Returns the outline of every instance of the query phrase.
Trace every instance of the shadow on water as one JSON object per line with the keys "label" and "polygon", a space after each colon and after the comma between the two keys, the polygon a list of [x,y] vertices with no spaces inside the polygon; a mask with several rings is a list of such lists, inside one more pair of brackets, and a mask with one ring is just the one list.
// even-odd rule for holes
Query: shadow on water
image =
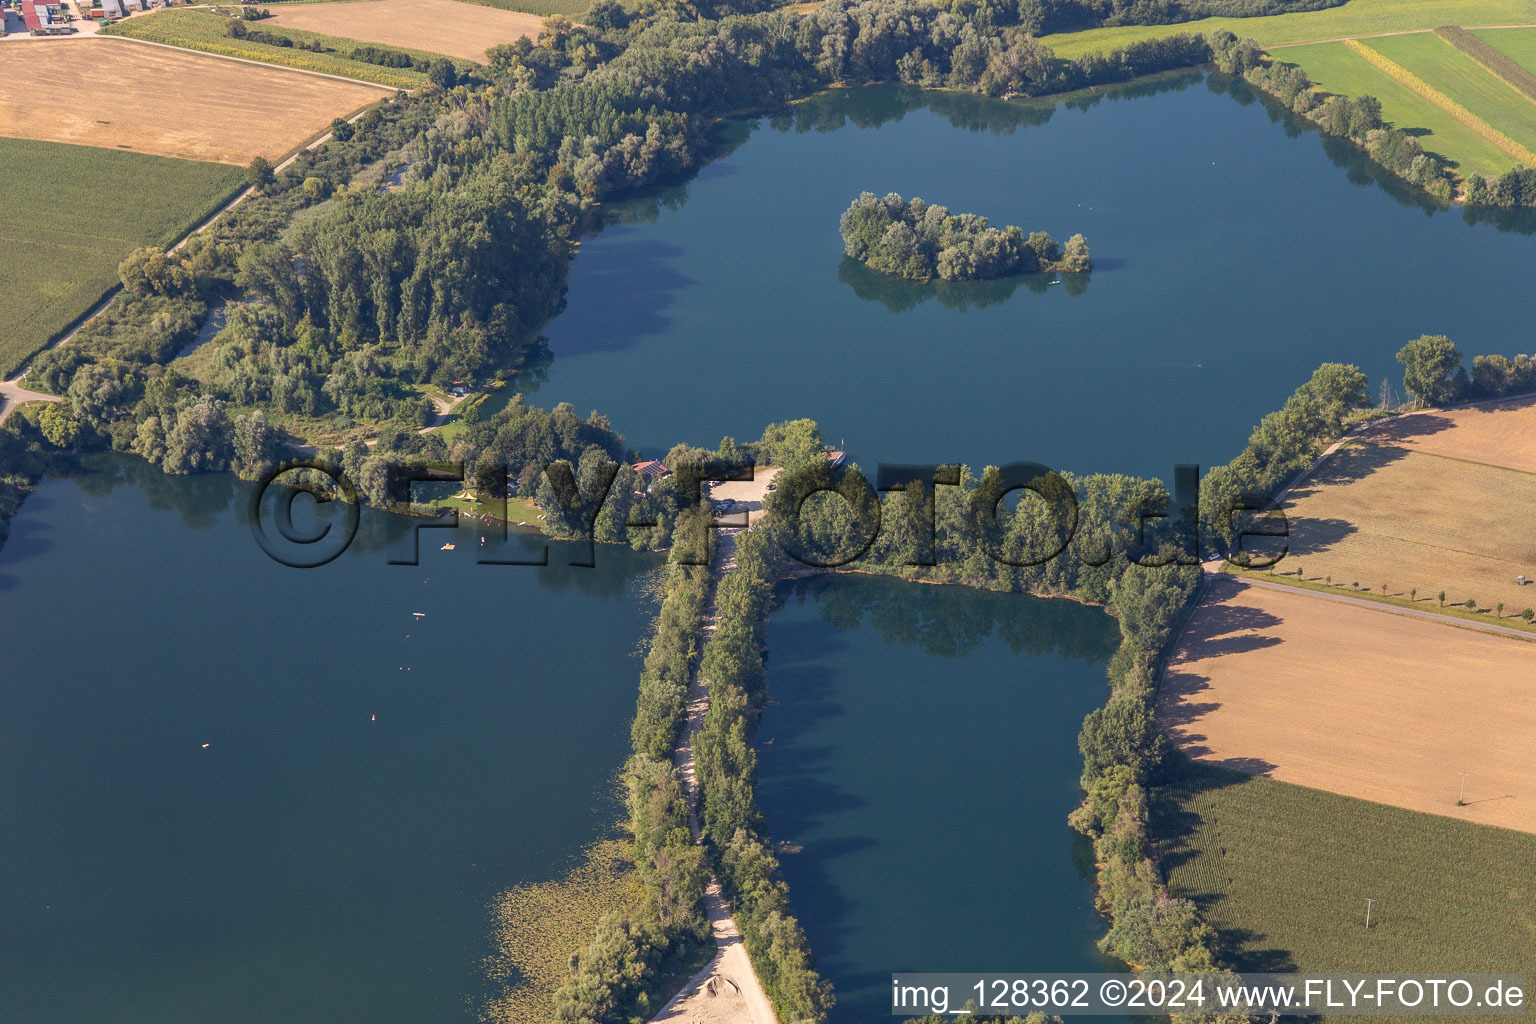
{"label": "shadow on water", "polygon": [[1055,653],[1066,659],[1098,665],[1111,658],[1121,639],[1115,621],[1099,609],[1072,601],[982,590],[970,587],[916,584],[890,577],[823,574],[794,581],[780,588],[776,595],[780,607],[790,602],[817,604],[821,619],[845,633],[859,629],[867,619],[885,643],[917,648],[926,654],[944,658],[964,658],[995,635],[1013,654],[1037,657]]}
{"label": "shadow on water", "polygon": [[[828,636],[813,622],[781,623],[772,627],[772,646],[782,653],[773,666],[775,677],[794,693],[795,715],[776,714],[771,706],[763,718],[756,742],[759,748],[773,747],[776,776],[793,780],[796,799],[777,809],[768,824],[771,836],[807,836],[821,825],[864,806],[866,801],[835,781],[836,749],[814,739],[814,724],[846,717],[847,709],[839,702],[837,680],[823,662],[847,654],[848,641],[835,634]],[[795,897],[798,903],[818,907],[818,914],[834,924],[818,935],[817,955],[824,963],[837,963],[845,958],[854,905],[834,880],[835,861],[878,846],[877,838],[869,835],[842,835],[797,846]],[[799,591],[800,583],[789,589]]]}
{"label": "shadow on water", "polygon": [[769,116],[767,124],[777,132],[834,132],[850,124],[858,128],[874,128],[899,121],[910,113],[926,109],[946,119],[954,128],[1006,136],[1020,129],[1047,124],[1060,109],[1086,111],[1102,103],[1134,99],[1186,89],[1200,82],[1204,72],[1182,71],[1153,76],[1139,81],[1037,99],[997,99],[966,92],[928,89],[902,83],[830,89],[792,105],[787,111]]}
{"label": "shadow on water", "polygon": [[[596,596],[622,596],[634,580],[658,567],[664,559],[651,552],[636,552],[621,545],[549,542],[532,531],[510,530],[503,541],[501,528],[461,517],[457,528],[421,532],[418,546],[424,551],[450,540],[483,557],[532,562],[544,557],[547,565],[476,565],[475,570],[490,580],[512,574],[532,574],[542,590],[574,592]],[[214,530],[230,513],[240,526],[251,527],[249,503],[256,485],[228,473],[169,476],[139,457],[115,453],[85,455],[66,476],[85,496],[101,499],[124,487],[140,490],[151,510],[176,512],[184,526],[201,534]],[[363,508],[345,558],[365,557],[393,563],[411,559],[413,535],[420,527],[448,521],[401,515]],[[14,533],[3,550],[8,563],[45,554],[53,547],[49,534],[50,504],[54,499],[45,487],[29,497],[23,511],[25,529]],[[294,522],[301,533],[308,533],[316,519],[335,520],[341,512],[341,503],[300,501],[294,505]],[[8,587],[7,578],[0,578],[0,590]],[[413,571],[410,566],[400,565],[401,573]]]}
{"label": "shadow on water", "polygon": [[1081,296],[1087,289],[1093,274],[1028,274],[983,281],[957,282],[938,280],[919,282],[896,278],[871,269],[858,260],[845,256],[839,265],[837,278],[863,300],[882,304],[892,313],[907,312],[928,301],[936,301],[945,308],[962,312],[998,306],[1009,300],[1021,287],[1034,294],[1043,294],[1059,284],[1070,297]]}
{"label": "shadow on water", "polygon": [[[1438,200],[1412,186],[1369,158],[1360,147],[1349,141],[1322,132],[1316,124],[1288,110],[1274,98],[1253,88],[1242,79],[1211,71],[1206,78],[1207,87],[1214,93],[1228,95],[1242,105],[1262,104],[1272,121],[1283,126],[1288,137],[1296,138],[1309,133],[1318,135],[1328,160],[1345,171],[1348,182],[1361,187],[1377,188],[1405,207],[1422,210],[1427,216],[1457,211],[1458,207]],[[1536,234],[1536,208],[1460,207],[1459,211],[1468,225],[1485,224],[1503,232],[1527,235]],[[1426,134],[1424,129],[1405,128],[1407,135]]]}
{"label": "shadow on water", "polygon": [[580,329],[563,332],[559,356],[618,352],[632,347],[647,338],[665,333],[671,322],[668,312],[674,296],[696,282],[674,269],[683,254],[680,248],[660,241],[633,236],[625,226],[608,230],[616,236],[584,253],[585,273],[603,298],[566,313],[566,319],[579,318]]}
{"label": "shadow on water", "polygon": [[[1108,969],[1093,948],[1103,926],[1092,907],[1093,853],[1066,825],[1081,767],[1075,744],[1077,724],[1103,691],[1102,667],[1120,640],[1115,621],[1099,609],[1071,602],[843,572],[806,578],[779,586],[769,628],[771,704],[758,726],[759,799],[800,915],[824,975],[840,993],[835,1023],[876,1020],[885,1010],[890,972],[957,969],[982,951],[1061,969]],[[1001,820],[987,820],[981,847],[972,847],[964,874],[954,872],[956,849],[1001,799],[1010,810]],[[1052,921],[1052,940],[1032,923]],[[988,892],[979,906],[962,894]]]}

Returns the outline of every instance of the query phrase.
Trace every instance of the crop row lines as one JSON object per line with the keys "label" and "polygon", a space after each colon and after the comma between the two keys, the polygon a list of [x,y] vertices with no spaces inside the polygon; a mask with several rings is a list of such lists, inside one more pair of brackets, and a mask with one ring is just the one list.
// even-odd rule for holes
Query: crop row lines
{"label": "crop row lines", "polygon": [[1434,30],[1437,36],[1466,56],[1486,72],[1530,101],[1536,102],[1536,76],[1482,39],[1461,27],[1445,26]]}
{"label": "crop row lines", "polygon": [[1358,56],[1432,103],[1442,108],[1473,131],[1528,166],[1536,167],[1536,153],[1517,142],[1462,105],[1438,90],[1406,68],[1355,39],[1346,39],[1342,43]]}

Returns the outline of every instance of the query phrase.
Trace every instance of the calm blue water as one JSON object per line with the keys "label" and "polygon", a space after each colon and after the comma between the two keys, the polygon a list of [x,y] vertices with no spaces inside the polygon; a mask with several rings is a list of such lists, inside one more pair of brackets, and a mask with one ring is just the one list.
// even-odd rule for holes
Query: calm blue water
{"label": "calm blue water", "polygon": [[471,1020],[485,989],[480,960],[490,952],[488,902],[513,883],[550,877],[619,815],[611,778],[625,756],[639,662],[631,656],[655,607],[636,589],[658,560],[604,547],[595,570],[478,567],[475,533],[461,529],[456,552],[440,552],[441,535],[427,533],[418,569],[385,564],[404,553],[405,521],[368,512],[350,553],[313,572],[284,568],[262,555],[244,522],[245,486],[226,476],[170,478],[136,460],[112,459],[99,474],[45,482],[26,503],[0,556],[0,609],[5,667],[0,696],[0,1020],[22,1024],[170,1024],[370,1021],[400,1024]]}
{"label": "calm blue water", "polygon": [[[888,86],[837,91],[797,108],[795,117],[737,123],[746,141],[683,188],[615,210],[623,223],[586,242],[572,269],[568,310],[547,329],[554,358],[540,395],[604,411],[638,444],[665,448],[679,441],[714,444],[723,433],[755,440],[765,422],[812,416],[863,463],[1032,460],[1077,471],[1119,471],[1168,477],[1175,462],[1222,463],[1238,451],[1261,413],[1276,407],[1323,360],[1348,360],[1402,388],[1396,349],[1420,333],[1448,333],[1470,354],[1531,347],[1510,306],[1532,282],[1532,238],[1467,223],[1459,211],[1433,213],[1367,181],[1365,165],[1348,150],[1273,120],[1263,103],[1235,101],[1218,79],[1189,74],[1166,86],[1080,108],[1017,104]],[[1028,284],[950,289],[898,284],[844,265],[836,221],[849,202],[861,191],[904,193],[1063,238],[1078,230],[1088,237],[1099,268],[1081,288]],[[986,308],[950,309],[943,302],[995,302]]]}
{"label": "calm blue water", "polygon": [[1081,798],[1076,738],[1082,718],[1106,698],[1105,664],[1120,640],[1117,626],[1103,611],[1064,601],[852,576],[817,579],[795,586],[770,621],[768,683],[773,700],[758,725],[759,800],[773,837],[805,848],[781,855],[783,872],[821,970],[838,989],[834,1022],[869,1022],[888,1018],[890,974],[902,971],[1091,971],[1111,969],[1093,946],[1106,927],[1093,908],[1092,850],[1065,822]]}
{"label": "calm blue water", "polygon": [[[419,569],[388,566],[409,524],[368,513],[350,554],[312,573],[282,568],[259,553],[244,520],[244,487],[228,477],[168,478],[130,459],[44,485],[25,505],[0,556],[4,683],[0,688],[0,1022],[371,1022],[388,1024],[470,1019],[482,995],[490,899],[516,881],[549,877],[616,816],[610,775],[624,757],[648,602],[638,588],[657,561],[605,547],[594,570],[475,567],[472,531],[449,554],[428,534]],[[1421,332],[1450,333],[1468,353],[1529,348],[1512,308],[1529,290],[1532,239],[1427,207],[1373,182],[1359,159],[1195,74],[1079,106],[1021,105],[889,87],[835,91],[784,116],[733,122],[722,134],[736,148],[685,186],[613,207],[614,224],[582,247],[538,399],[600,409],[640,447],[755,437],[767,421],[810,415],[864,463],[1031,460],[1066,468],[1167,475],[1175,462],[1224,462],[1254,424],[1324,360],[1346,360],[1397,382],[1396,348]],[[1091,863],[1064,821],[1078,797],[1077,724],[1104,696],[1103,666],[1117,635],[1102,612],[1060,603],[854,578],[810,585],[772,620],[769,707],[761,726],[761,801],[775,837],[805,846],[783,864],[816,954],[841,993],[840,1021],[881,1019],[891,970],[1093,970],[1102,923],[1092,911]],[[1042,278],[950,289],[890,283],[842,260],[836,218],[859,191],[897,191],[1057,235],[1087,234],[1100,270],[1058,286]]]}

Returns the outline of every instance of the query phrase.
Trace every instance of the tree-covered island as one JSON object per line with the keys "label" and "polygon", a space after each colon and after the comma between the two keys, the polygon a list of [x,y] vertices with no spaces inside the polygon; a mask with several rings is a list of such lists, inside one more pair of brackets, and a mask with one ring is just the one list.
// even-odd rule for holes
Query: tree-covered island
{"label": "tree-covered island", "polygon": [[1025,235],[1019,226],[994,227],[983,217],[969,213],[952,214],[946,207],[891,193],[882,198],[864,191],[843,214],[839,223],[846,255],[881,273],[914,280],[976,281],[1034,272],[1088,272],[1093,268],[1088,243],[1082,234],[1074,234],[1062,247],[1043,230]]}

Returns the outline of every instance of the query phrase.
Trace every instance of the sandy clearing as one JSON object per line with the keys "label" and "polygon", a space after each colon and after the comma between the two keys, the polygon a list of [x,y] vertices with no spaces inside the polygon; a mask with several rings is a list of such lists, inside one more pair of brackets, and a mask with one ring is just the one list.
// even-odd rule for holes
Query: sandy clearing
{"label": "sandy clearing", "polygon": [[[1362,607],[1321,600],[1304,592],[1251,586],[1238,578],[1214,577],[1179,644],[1162,683],[1157,703],[1158,721],[1185,753],[1200,760],[1294,784],[1415,810],[1536,833],[1536,679],[1536,644]],[[1468,771],[1467,806],[1456,806],[1461,771]]]}
{"label": "sandy clearing", "polygon": [[[394,90],[217,58],[185,50],[145,45],[129,40],[99,36],[56,39],[6,49],[5,75],[0,77],[0,135],[128,150],[164,156],[246,165],[257,155],[276,158],[321,130],[334,118],[348,114]],[[125,91],[124,82],[154,83],[152,87]]]}
{"label": "sandy clearing", "polygon": [[780,467],[760,466],[754,468],[754,478],[750,481],[732,481],[711,483],[708,497],[719,502],[733,502],[737,511],[725,515],[739,523],[742,512],[740,506],[744,505],[749,525],[754,525],[763,517],[763,502],[768,489],[781,471]]}
{"label": "sandy clearing", "polygon": [[1527,472],[1536,473],[1536,395],[1521,398],[1447,410],[1432,410],[1391,419],[1363,430],[1356,436],[1362,440]]}
{"label": "sandy clearing", "polygon": [[483,63],[486,49],[496,44],[510,43],[525,35],[537,40],[544,20],[541,16],[503,10],[455,0],[362,0],[355,2],[300,4],[273,8],[272,23],[284,27],[311,31],[363,41],[438,53]]}

